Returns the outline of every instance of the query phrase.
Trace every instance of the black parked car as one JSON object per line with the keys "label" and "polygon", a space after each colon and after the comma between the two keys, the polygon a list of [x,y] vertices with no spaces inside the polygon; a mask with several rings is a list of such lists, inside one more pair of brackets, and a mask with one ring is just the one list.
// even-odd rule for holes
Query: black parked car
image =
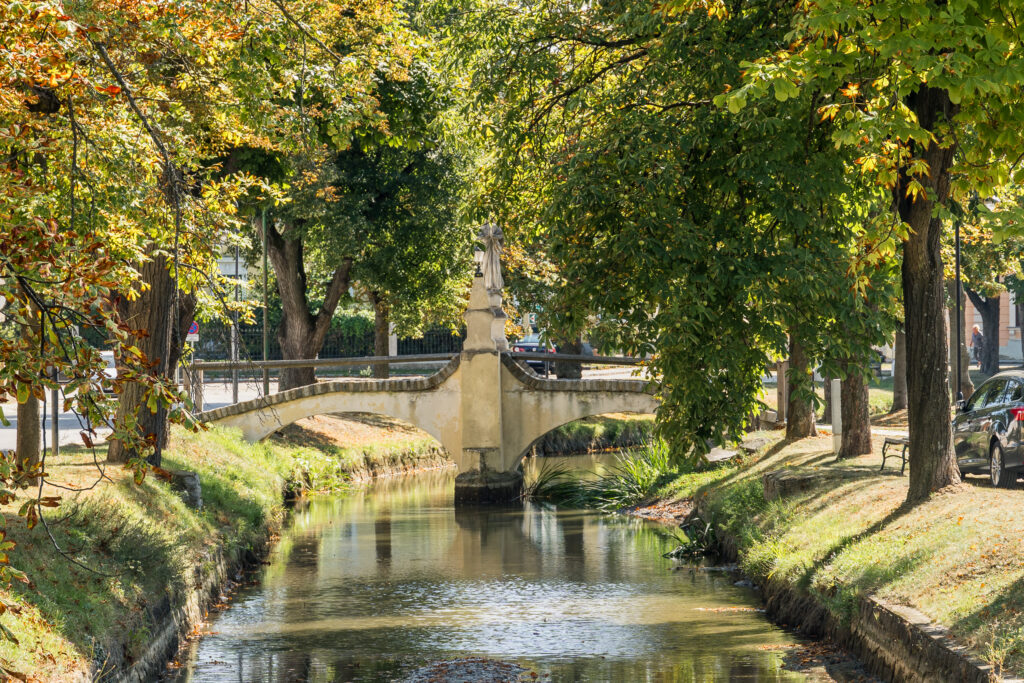
{"label": "black parked car", "polygon": [[[555,353],[555,349],[541,342],[539,335],[535,334],[530,334],[520,340],[513,343],[512,348],[513,352],[548,353]],[[548,361],[528,360],[527,365],[537,373],[546,376],[551,372],[552,363]]]}
{"label": "black parked car", "polygon": [[1024,447],[1022,443],[1022,423],[1024,419],[1024,370],[1000,372],[982,384],[958,411],[953,421],[953,434],[955,451],[961,473],[988,473],[993,485],[1000,487],[1011,487],[1024,468]]}

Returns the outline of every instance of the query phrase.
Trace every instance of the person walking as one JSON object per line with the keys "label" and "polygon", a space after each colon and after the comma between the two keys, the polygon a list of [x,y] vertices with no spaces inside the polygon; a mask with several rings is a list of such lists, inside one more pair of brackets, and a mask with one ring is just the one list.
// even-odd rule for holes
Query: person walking
{"label": "person walking", "polygon": [[980,330],[978,325],[974,325],[972,331],[971,343],[972,351],[972,355],[975,361],[980,364],[981,360],[981,355],[984,342],[984,337]]}

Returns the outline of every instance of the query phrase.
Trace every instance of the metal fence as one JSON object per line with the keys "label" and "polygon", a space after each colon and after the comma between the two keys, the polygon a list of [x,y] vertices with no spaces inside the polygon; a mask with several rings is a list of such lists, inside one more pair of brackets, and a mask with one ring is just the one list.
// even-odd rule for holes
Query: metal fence
{"label": "metal fence", "polygon": [[[445,328],[433,328],[417,338],[398,338],[398,355],[446,353],[460,353],[465,337],[465,330],[454,333]],[[327,335],[319,355],[323,358],[346,358],[370,356],[374,355],[374,335],[372,330],[354,333],[341,330],[330,330]],[[204,360],[229,360],[231,356],[231,325],[204,324],[201,329],[200,340],[195,345],[195,356]],[[263,359],[263,334],[261,325],[243,326],[239,326],[239,359],[253,361]],[[268,360],[282,360],[283,356],[274,329],[268,336]]]}

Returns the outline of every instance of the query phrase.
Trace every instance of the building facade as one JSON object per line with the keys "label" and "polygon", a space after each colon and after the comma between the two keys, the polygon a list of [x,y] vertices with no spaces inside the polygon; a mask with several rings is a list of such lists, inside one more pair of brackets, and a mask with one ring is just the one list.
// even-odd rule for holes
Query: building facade
{"label": "building facade", "polygon": [[[1018,320],[1017,309],[1011,293],[1005,291],[1000,298],[999,354],[1000,359],[1022,361],[1021,330],[1020,325],[1022,321]],[[972,328],[975,324],[984,332],[981,315],[967,298],[965,311],[966,319],[966,332],[969,342]]]}

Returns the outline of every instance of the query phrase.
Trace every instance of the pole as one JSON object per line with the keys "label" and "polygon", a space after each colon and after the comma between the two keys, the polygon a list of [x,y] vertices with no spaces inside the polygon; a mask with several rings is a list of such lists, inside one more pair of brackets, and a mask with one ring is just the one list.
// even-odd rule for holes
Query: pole
{"label": "pole", "polygon": [[955,224],[955,272],[956,282],[955,307],[956,347],[955,351],[956,363],[956,401],[963,401],[963,394],[961,385],[962,361],[961,355],[962,351],[962,325],[961,302],[962,295],[961,268],[960,222],[956,219]]}
{"label": "pole", "polygon": [[[264,207],[262,216],[263,238],[263,329],[262,333],[263,351],[262,360],[267,362],[268,358],[268,253],[268,239],[266,215],[266,210]],[[269,395],[269,369],[263,368],[263,396]]]}
{"label": "pole", "polygon": [[[237,364],[238,358],[238,345],[239,345],[237,304],[240,298],[240,292],[238,279],[239,275],[239,248],[236,243],[234,253],[234,264],[235,296],[236,308],[233,312],[231,355],[232,362]],[[234,368],[231,372],[232,388],[232,403],[239,403],[238,370]]]}

